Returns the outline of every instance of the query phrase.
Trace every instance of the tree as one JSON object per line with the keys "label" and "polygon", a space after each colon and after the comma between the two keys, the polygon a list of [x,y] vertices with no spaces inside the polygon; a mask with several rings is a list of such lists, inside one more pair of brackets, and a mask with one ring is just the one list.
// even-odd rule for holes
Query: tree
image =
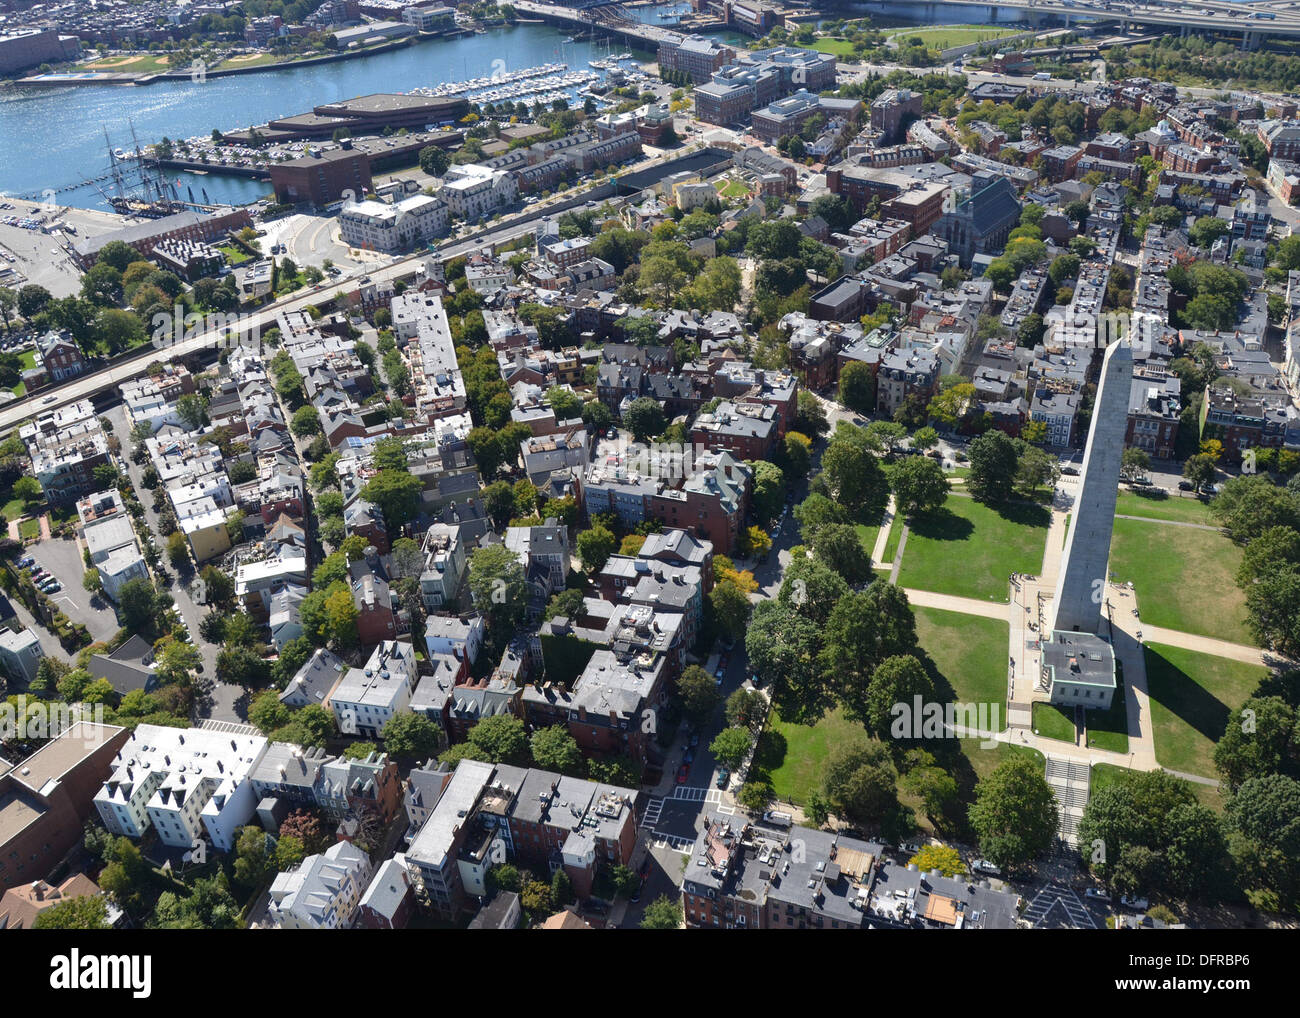
{"label": "tree", "polygon": [[932,754],[923,753],[925,760],[912,767],[902,777],[899,784],[906,792],[920,799],[925,813],[937,826],[953,803],[957,801],[958,787],[954,778],[945,770],[934,764]]}
{"label": "tree", "polygon": [[809,495],[804,501],[794,507],[793,516],[798,523],[804,540],[812,545],[816,545],[819,531],[824,527],[848,522],[848,515],[842,506],[821,494],[814,493]]}
{"label": "tree", "polygon": [[876,404],[876,381],[874,373],[866,363],[858,361],[851,361],[843,367],[840,376],[837,401],[850,409],[862,414],[868,414],[874,412]]}
{"label": "tree", "polygon": [[717,760],[733,770],[738,767],[748,754],[753,744],[753,734],[750,729],[741,727],[726,728],[716,736],[710,745],[710,751]]}
{"label": "tree", "polygon": [[291,430],[295,436],[302,437],[314,436],[320,434],[322,430],[319,414],[315,407],[307,405],[296,410],[291,419]]}
{"label": "tree", "polygon": [[585,571],[596,574],[602,569],[619,544],[615,535],[603,526],[597,524],[589,529],[580,533],[577,538],[577,550]]}
{"label": "tree", "polygon": [[967,480],[967,487],[976,500],[991,504],[1003,503],[1010,498],[1017,473],[1019,456],[1014,441],[1001,431],[993,430],[974,439],[970,445],[970,474]]}
{"label": "tree", "polygon": [[754,690],[742,687],[735,690],[727,699],[724,710],[724,716],[728,727],[755,728],[766,714],[767,702],[761,694]]}
{"label": "tree", "polygon": [[1060,473],[1060,467],[1056,457],[1050,455],[1043,449],[1029,445],[1022,445],[1020,458],[1016,473],[1016,487],[1032,496],[1044,484],[1054,485]]}
{"label": "tree", "polygon": [[1272,774],[1247,780],[1229,800],[1225,810],[1225,824],[1233,834],[1233,853],[1243,871],[1243,880],[1249,887],[1266,889],[1285,907],[1292,907],[1300,894],[1300,782],[1286,775]]}
{"label": "tree", "polygon": [[813,393],[801,387],[797,399],[795,425],[796,431],[815,439],[828,432],[829,426],[825,408],[821,400]]}
{"label": "tree", "polygon": [[583,772],[583,757],[576,741],[564,725],[556,725],[534,731],[529,743],[534,763],[538,768],[579,777]]}
{"label": "tree", "polygon": [[431,176],[440,177],[445,174],[450,165],[450,155],[444,150],[436,146],[427,146],[420,150],[418,158],[421,170]]}
{"label": "tree", "polygon": [[987,778],[977,783],[974,802],[969,811],[969,821],[978,835],[981,854],[1000,867],[1013,870],[1026,867],[1049,850],[1057,831],[1059,812],[1055,797],[1040,768],[1027,756],[1017,755],[1003,761]]}
{"label": "tree", "polygon": [[1199,453],[1188,457],[1184,465],[1183,476],[1194,485],[1198,491],[1212,482],[1216,474],[1216,466],[1215,459],[1211,456]]}
{"label": "tree", "polygon": [[1220,521],[1231,540],[1239,544],[1245,544],[1272,527],[1279,526],[1300,529],[1300,495],[1274,485],[1267,477],[1260,475],[1244,475],[1228,480],[1210,504],[1211,513]]}
{"label": "tree", "polygon": [[423,715],[408,711],[396,713],[383,727],[383,741],[385,749],[394,756],[422,760],[432,758],[442,745],[441,732],[436,724]]}
{"label": "tree", "polygon": [[887,658],[912,653],[917,645],[915,622],[905,591],[885,580],[877,578],[864,592],[852,592],[838,600],[823,629],[822,665],[829,683],[850,717],[861,720],[869,716],[868,694],[871,678],[877,666]]}
{"label": "tree", "polygon": [[696,727],[702,727],[707,724],[721,701],[714,678],[703,668],[697,665],[690,665],[682,673],[678,681],[678,693],[685,717]]}
{"label": "tree", "polygon": [[863,740],[845,743],[832,751],[825,765],[823,784],[823,793],[830,808],[838,815],[859,824],[875,826],[884,823],[897,808],[897,776],[886,749],[880,742]]}
{"label": "tree", "polygon": [[650,930],[673,930],[681,928],[683,924],[683,915],[681,907],[675,900],[665,896],[661,896],[646,907],[639,925],[641,929]]}
{"label": "tree", "polygon": [[815,559],[803,557],[794,559],[786,570],[778,596],[778,601],[816,622],[819,626],[824,624],[836,605],[849,591],[848,585],[842,576]]}
{"label": "tree", "polygon": [[909,865],[915,865],[919,872],[926,873],[936,869],[944,876],[951,878],[966,874],[966,867],[957,849],[944,845],[926,845],[920,848],[909,861]]}
{"label": "tree", "polygon": [[361,489],[362,498],[379,508],[390,533],[396,533],[401,526],[416,515],[423,486],[421,480],[408,472],[393,470],[381,470]]}
{"label": "tree", "polygon": [[761,779],[746,781],[736,794],[736,802],[751,813],[756,814],[763,812],[775,797],[775,790],[769,781]]}
{"label": "tree", "polygon": [[1215,766],[1230,791],[1234,792],[1248,779],[1279,772],[1294,773],[1300,760],[1300,735],[1295,708],[1279,696],[1250,698],[1229,717],[1225,732],[1213,749]]}
{"label": "tree", "polygon": [[[911,711],[916,697],[920,697],[923,704],[934,697],[933,683],[920,661],[911,654],[886,657],[874,671],[866,695],[866,714],[863,719],[868,729],[882,736],[890,732],[895,720],[895,706],[901,704]],[[910,734],[905,732],[903,738]]]}
{"label": "tree", "polygon": [[1279,574],[1300,569],[1300,532],[1285,526],[1270,527],[1250,541],[1245,547],[1237,575],[1237,583],[1244,588],[1248,588],[1254,583]]}
{"label": "tree", "polygon": [[1150,456],[1146,451],[1135,447],[1130,447],[1123,450],[1121,458],[1121,474],[1126,478],[1131,480],[1145,474],[1150,468]]}
{"label": "tree", "polygon": [[517,766],[527,766],[530,756],[529,741],[523,722],[509,715],[499,715],[483,719],[471,729],[467,737],[467,745],[476,755],[472,757],[486,762],[506,764]]}
{"label": "tree", "polygon": [[84,895],[75,898],[63,899],[53,906],[43,909],[33,920],[32,928],[40,930],[101,930],[110,928],[107,919],[107,904],[103,897],[98,895]]}
{"label": "tree", "polygon": [[469,574],[469,587],[474,604],[484,615],[490,630],[503,640],[508,638],[518,624],[524,620],[529,599],[529,593],[522,566],[517,557],[502,545],[492,545],[474,550],[471,556]]}
{"label": "tree", "polygon": [[14,497],[20,499],[29,506],[39,501],[43,496],[43,490],[40,483],[35,477],[28,475],[20,476],[14,483],[11,490]]}
{"label": "tree", "polygon": [[774,464],[767,461],[758,461],[753,464],[753,486],[752,503],[756,516],[763,521],[774,519],[781,511],[785,503],[786,482],[784,472]]}
{"label": "tree", "polygon": [[923,456],[913,456],[904,459],[893,467],[888,478],[893,490],[898,511],[907,517],[936,510],[942,506],[946,500],[950,486],[940,464],[934,460]]}
{"label": "tree", "polygon": [[754,609],[745,636],[745,646],[751,666],[762,682],[771,688],[775,700],[781,704],[783,718],[794,723],[811,723],[820,718],[831,702],[826,679],[818,660],[821,649],[821,635],[818,623],[779,600],[761,601]]}
{"label": "tree", "polygon": [[248,720],[266,735],[289,723],[291,719],[291,710],[280,701],[278,692],[266,691],[253,700],[248,709]]}
{"label": "tree", "polygon": [[753,607],[746,593],[738,588],[734,583],[724,581],[716,583],[708,596],[715,620],[724,633],[734,638],[743,635]]}
{"label": "tree", "polygon": [[640,397],[631,403],[623,415],[623,423],[632,433],[635,440],[644,442],[663,431],[666,423],[662,407],[657,400],[647,397]]}
{"label": "tree", "polygon": [[850,586],[857,586],[872,578],[872,565],[871,560],[855,527],[848,524],[831,524],[818,529],[813,546],[815,558],[840,575]]}
{"label": "tree", "polygon": [[175,531],[168,537],[167,544],[168,559],[173,567],[179,571],[189,566],[190,562],[189,546],[184,534],[180,531]]}
{"label": "tree", "polygon": [[1247,622],[1255,638],[1263,645],[1271,648],[1284,655],[1293,656],[1300,651],[1300,572],[1292,569],[1263,577],[1248,589],[1246,598]]}
{"label": "tree", "polygon": [[158,616],[163,608],[170,606],[171,597],[160,593],[148,579],[136,578],[123,583],[118,591],[118,606],[123,627],[135,634],[152,631]]}
{"label": "tree", "polygon": [[853,521],[868,523],[877,522],[883,513],[888,494],[888,482],[876,458],[868,449],[864,438],[856,438],[842,427],[835,434],[822,457],[823,477],[834,500],[844,507]]}
{"label": "tree", "polygon": [[939,435],[933,427],[927,426],[919,429],[913,434],[911,442],[912,447],[924,451],[934,447],[939,443]]}

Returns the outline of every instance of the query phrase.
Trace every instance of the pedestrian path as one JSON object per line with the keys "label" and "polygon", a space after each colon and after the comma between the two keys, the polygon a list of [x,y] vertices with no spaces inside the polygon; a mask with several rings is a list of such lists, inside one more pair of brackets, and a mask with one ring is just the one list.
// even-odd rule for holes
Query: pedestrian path
{"label": "pedestrian path", "polygon": [[1045,777],[1057,800],[1060,811],[1058,828],[1060,837],[1073,847],[1078,847],[1077,830],[1089,798],[1091,768],[1087,763],[1048,756],[1046,762]]}
{"label": "pedestrian path", "polygon": [[894,559],[891,567],[890,578],[890,583],[897,584],[905,547],[909,533],[908,526],[905,521],[902,526],[898,545],[896,549]]}
{"label": "pedestrian path", "polygon": [[[897,510],[897,505],[894,495],[890,493],[885,513],[880,525],[871,554],[872,563],[878,565],[883,563],[891,526]],[[895,559],[899,558],[896,552]]]}
{"label": "pedestrian path", "polygon": [[1003,602],[987,602],[976,599],[905,587],[905,591],[912,606],[937,608],[970,615],[977,615],[1004,622],[1008,621],[1008,604]]}

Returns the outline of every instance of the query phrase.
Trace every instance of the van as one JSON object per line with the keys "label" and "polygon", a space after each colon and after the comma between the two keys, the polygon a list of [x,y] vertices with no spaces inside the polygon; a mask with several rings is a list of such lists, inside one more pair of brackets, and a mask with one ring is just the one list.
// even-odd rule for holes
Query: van
{"label": "van", "polygon": [[1041,72],[1035,73],[1032,80],[1039,81],[1049,81],[1051,77],[1050,72]]}
{"label": "van", "polygon": [[793,826],[793,818],[791,814],[779,811],[768,810],[763,815],[764,821],[771,825],[786,828]]}

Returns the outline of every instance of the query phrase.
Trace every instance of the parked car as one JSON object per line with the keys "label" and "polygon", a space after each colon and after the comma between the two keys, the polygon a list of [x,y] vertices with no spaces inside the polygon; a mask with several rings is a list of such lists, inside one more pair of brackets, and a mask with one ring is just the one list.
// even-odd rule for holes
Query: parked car
{"label": "parked car", "polygon": [[1085,892],[1085,898],[1103,902],[1109,902],[1110,896],[1100,889],[1093,887],[1088,887]]}
{"label": "parked car", "polygon": [[1178,487],[1180,491],[1195,491],[1195,486],[1192,482],[1185,480],[1178,482]]}
{"label": "parked car", "polygon": [[1001,874],[1000,868],[988,860],[982,859],[977,859],[972,861],[971,868],[976,872],[997,876]]}
{"label": "parked car", "polygon": [[1146,911],[1150,906],[1149,900],[1144,897],[1135,896],[1131,897],[1126,895],[1121,897],[1120,901],[1123,907],[1136,911]]}
{"label": "parked car", "polygon": [[716,786],[720,789],[725,789],[729,783],[730,771],[725,767],[720,769],[716,781]]}
{"label": "parked car", "polygon": [[1080,471],[1076,467],[1067,465],[1061,468],[1061,474],[1069,476],[1078,476]]}
{"label": "parked car", "polygon": [[45,593],[50,594],[59,592],[62,588],[61,582],[54,580],[45,588]]}
{"label": "parked car", "polygon": [[676,780],[678,784],[685,784],[689,775],[689,765],[683,764],[679,769]]}
{"label": "parked car", "polygon": [[688,747],[683,754],[683,759],[684,763],[689,764],[693,762],[694,758],[694,750]]}
{"label": "parked car", "polygon": [[793,818],[791,814],[782,811],[768,810],[763,815],[764,821],[774,826],[789,828],[793,825]]}
{"label": "parked car", "polygon": [[689,740],[689,745],[693,747],[697,746],[700,738],[698,733],[692,733]]}

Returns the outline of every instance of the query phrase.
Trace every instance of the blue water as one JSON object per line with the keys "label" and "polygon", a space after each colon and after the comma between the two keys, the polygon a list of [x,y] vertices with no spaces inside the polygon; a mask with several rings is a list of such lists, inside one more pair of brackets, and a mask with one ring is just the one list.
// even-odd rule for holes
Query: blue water
{"label": "blue water", "polygon": [[[544,25],[520,25],[452,39],[428,41],[395,51],[333,63],[236,76],[138,86],[100,86],[41,88],[0,87],[0,193],[40,199],[45,189],[55,189],[58,204],[104,209],[110,207],[95,186],[81,182],[105,174],[110,166],[103,133],[106,127],[114,148],[131,149],[131,124],[141,143],[246,128],[279,117],[305,112],[320,104],[377,92],[404,92],[422,86],[489,75],[500,58],[508,71],[559,60],[585,70],[589,61],[607,56],[606,39],[562,42],[568,34]],[[168,171],[185,197],[187,186],[201,202],[204,189],[212,202],[248,202],[269,193],[268,183],[244,178]],[[608,44],[616,55],[629,47],[615,39]],[[97,186],[111,191],[111,180]],[[640,8],[651,15],[658,8]]]}

